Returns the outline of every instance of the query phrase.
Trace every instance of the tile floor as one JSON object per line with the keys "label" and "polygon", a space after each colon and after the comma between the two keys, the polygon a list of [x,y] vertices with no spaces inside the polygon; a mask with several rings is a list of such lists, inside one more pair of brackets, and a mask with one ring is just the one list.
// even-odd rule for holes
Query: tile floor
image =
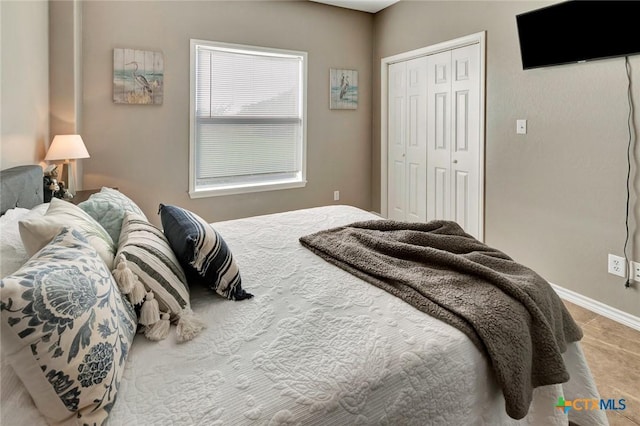
{"label": "tile floor", "polygon": [[626,401],[626,409],[622,411],[607,411],[607,416],[611,426],[640,426],[640,332],[630,328],[564,300],[565,304],[578,324],[583,328],[584,336],[581,342],[583,350],[599,391],[602,398],[619,399],[623,397]]}

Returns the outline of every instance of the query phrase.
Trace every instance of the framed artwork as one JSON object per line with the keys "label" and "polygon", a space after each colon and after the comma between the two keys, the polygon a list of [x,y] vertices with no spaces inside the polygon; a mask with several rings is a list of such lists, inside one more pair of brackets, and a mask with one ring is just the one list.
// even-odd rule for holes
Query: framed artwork
{"label": "framed artwork", "polygon": [[113,102],[119,104],[141,104],[158,105],[163,103],[164,60],[162,52],[119,48],[115,48],[113,52]]}
{"label": "framed artwork", "polygon": [[356,109],[358,104],[358,73],[356,70],[338,69],[330,69],[330,109]]}

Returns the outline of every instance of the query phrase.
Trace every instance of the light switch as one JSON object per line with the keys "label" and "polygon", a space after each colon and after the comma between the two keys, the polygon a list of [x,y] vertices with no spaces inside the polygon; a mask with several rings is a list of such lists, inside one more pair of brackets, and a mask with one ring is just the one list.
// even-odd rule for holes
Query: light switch
{"label": "light switch", "polygon": [[527,132],[527,120],[523,119],[518,119],[516,123],[516,128],[517,134],[526,134]]}

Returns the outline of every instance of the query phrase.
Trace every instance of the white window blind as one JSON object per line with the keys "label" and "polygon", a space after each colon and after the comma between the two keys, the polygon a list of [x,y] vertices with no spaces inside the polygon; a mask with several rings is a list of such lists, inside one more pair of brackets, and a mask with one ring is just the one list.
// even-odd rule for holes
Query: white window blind
{"label": "white window blind", "polygon": [[192,192],[238,189],[243,187],[243,192],[254,187],[271,189],[279,184],[304,183],[304,120],[305,54],[269,49],[192,41],[192,114]]}

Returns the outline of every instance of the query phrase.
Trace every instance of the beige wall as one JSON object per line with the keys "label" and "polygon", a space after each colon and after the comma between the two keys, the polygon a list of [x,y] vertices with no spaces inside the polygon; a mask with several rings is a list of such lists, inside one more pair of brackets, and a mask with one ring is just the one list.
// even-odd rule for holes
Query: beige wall
{"label": "beige wall", "polygon": [[[634,315],[640,316],[640,291],[637,287],[625,289],[621,278],[607,274],[607,253],[622,255],[625,232],[627,118],[627,82],[623,58],[523,71],[521,66],[515,14],[545,6],[549,2],[435,2],[403,1],[377,14],[374,19],[374,31],[372,208],[380,209],[380,61],[384,57],[485,30],[487,31],[486,84],[486,160],[485,238],[487,243],[504,251],[519,261],[531,267],[551,282]],[[631,156],[634,162],[630,228],[632,234],[629,253],[640,262],[640,204],[638,200],[640,177],[636,172],[640,153],[640,146]],[[630,57],[635,103],[639,103],[640,55]],[[515,120],[521,118],[528,119],[528,135],[515,135]],[[636,110],[635,123],[638,128],[640,111]]]}
{"label": "beige wall", "polygon": [[77,9],[81,9],[81,2],[76,0],[68,1],[61,1],[50,1],[49,10],[50,23],[49,42],[49,53],[51,58],[49,74],[50,82],[50,133],[53,137],[58,134],[75,134],[80,132],[79,125],[79,106],[76,101],[76,92],[80,81],[79,68],[76,64],[80,58],[76,48],[76,43],[81,33],[77,30],[81,16]]}
{"label": "beige wall", "polygon": [[39,163],[43,160],[49,136],[48,28],[48,3],[44,1],[4,1],[0,2],[1,60],[0,75],[0,169],[19,165]]}
{"label": "beige wall", "polygon": [[[238,2],[200,1],[112,2],[91,1],[83,3],[83,106],[82,135],[92,158],[84,160],[84,187],[115,186],[137,201],[151,220],[157,224],[158,203],[176,204],[192,210],[211,221],[269,213],[333,203],[333,190],[340,190],[342,203],[369,209],[371,205],[371,62],[373,17],[369,14],[307,2]],[[308,146],[307,183],[306,188],[191,200],[188,195],[189,103],[189,42],[191,38],[308,51]],[[164,103],[160,106],[116,105],[112,100],[112,54],[115,47],[122,47],[163,51],[165,60]],[[329,110],[329,70],[333,67],[359,70],[359,108],[355,111]]]}

